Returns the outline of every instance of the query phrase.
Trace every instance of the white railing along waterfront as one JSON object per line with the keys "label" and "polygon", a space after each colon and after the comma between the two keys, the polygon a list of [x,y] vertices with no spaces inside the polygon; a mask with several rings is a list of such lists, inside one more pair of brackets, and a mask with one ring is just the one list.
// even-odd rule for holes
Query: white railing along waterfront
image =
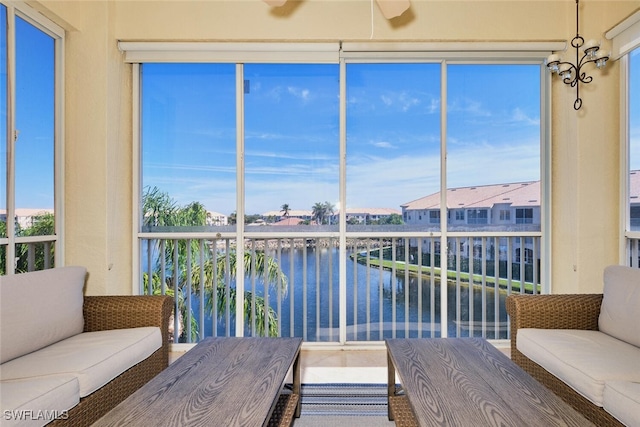
{"label": "white railing along waterfront", "polygon": [[[280,237],[267,236],[246,239],[239,249],[233,237],[193,238],[164,234],[141,239],[141,293],[173,294],[177,315],[174,321],[174,330],[182,332],[180,342],[195,342],[207,336],[236,336],[236,309],[244,313],[243,335],[298,336],[309,342],[340,342],[343,336],[348,341],[380,341],[389,337],[481,336],[487,338],[507,338],[509,333],[503,298],[510,293],[540,293],[540,236],[494,235],[448,237],[445,251],[441,250],[440,237],[385,235],[347,238],[342,255],[338,236]],[[240,279],[234,270],[244,263],[244,273]],[[442,283],[444,263],[448,267],[446,284]],[[241,281],[244,293],[236,297],[236,287]],[[243,262],[237,262],[241,253]]]}
{"label": "white railing along waterfront", "polygon": [[626,241],[626,250],[628,262],[629,266],[637,268],[640,268],[640,237],[631,237],[627,236]]}

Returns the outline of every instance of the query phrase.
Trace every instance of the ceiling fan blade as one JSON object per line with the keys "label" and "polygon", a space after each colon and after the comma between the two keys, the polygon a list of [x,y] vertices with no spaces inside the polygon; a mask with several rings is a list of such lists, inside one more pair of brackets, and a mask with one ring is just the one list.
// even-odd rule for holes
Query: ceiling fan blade
{"label": "ceiling fan blade", "polygon": [[379,7],[383,15],[386,19],[390,19],[402,15],[410,6],[410,0],[376,0]]}
{"label": "ceiling fan blade", "polygon": [[279,7],[285,4],[287,0],[263,0],[264,2],[273,7]]}

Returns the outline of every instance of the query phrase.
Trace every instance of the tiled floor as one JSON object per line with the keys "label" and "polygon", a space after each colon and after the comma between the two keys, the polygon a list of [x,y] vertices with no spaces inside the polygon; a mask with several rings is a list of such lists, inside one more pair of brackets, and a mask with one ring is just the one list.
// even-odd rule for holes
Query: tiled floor
{"label": "tiled floor", "polygon": [[303,350],[301,354],[302,383],[387,383],[387,361],[386,350],[351,350],[329,351],[312,349],[314,350]]}
{"label": "tiled floor", "polygon": [[[351,349],[337,350],[303,349],[301,353],[301,370],[303,383],[387,383],[387,361],[385,348],[379,349],[371,349],[355,350]],[[171,352],[170,357],[170,363],[176,360],[183,352]],[[498,348],[508,356],[510,352],[508,347],[502,346]]]}

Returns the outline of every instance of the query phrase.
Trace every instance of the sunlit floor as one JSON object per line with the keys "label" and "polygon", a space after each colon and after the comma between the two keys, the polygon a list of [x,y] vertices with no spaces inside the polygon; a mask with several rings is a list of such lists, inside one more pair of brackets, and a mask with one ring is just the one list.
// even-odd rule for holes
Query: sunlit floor
{"label": "sunlit floor", "polygon": [[301,379],[302,383],[387,383],[387,358],[385,348],[377,350],[345,350],[331,351],[314,349],[301,351]]}
{"label": "sunlit floor", "polygon": [[[382,384],[387,382],[387,361],[386,350],[383,346],[373,349],[351,349],[337,350],[305,349],[301,350],[301,383],[367,383]],[[185,353],[175,351],[170,353],[170,364]],[[510,353],[509,347],[503,344],[496,346],[509,357]]]}

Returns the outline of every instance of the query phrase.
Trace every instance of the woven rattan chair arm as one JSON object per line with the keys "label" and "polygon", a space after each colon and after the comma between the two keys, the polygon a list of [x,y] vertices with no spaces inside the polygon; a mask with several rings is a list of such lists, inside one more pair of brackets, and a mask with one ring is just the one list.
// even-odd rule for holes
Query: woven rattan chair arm
{"label": "woven rattan chair arm", "polygon": [[506,302],[507,312],[511,319],[512,333],[514,328],[563,329],[578,329],[597,330],[599,313],[602,300],[602,294],[565,294],[561,295],[511,295],[507,297]]}
{"label": "woven rattan chair arm", "polygon": [[157,326],[161,328],[163,340],[168,340],[168,329],[169,321],[173,308],[173,301],[171,297],[165,296],[84,296],[84,332],[150,326]]}

